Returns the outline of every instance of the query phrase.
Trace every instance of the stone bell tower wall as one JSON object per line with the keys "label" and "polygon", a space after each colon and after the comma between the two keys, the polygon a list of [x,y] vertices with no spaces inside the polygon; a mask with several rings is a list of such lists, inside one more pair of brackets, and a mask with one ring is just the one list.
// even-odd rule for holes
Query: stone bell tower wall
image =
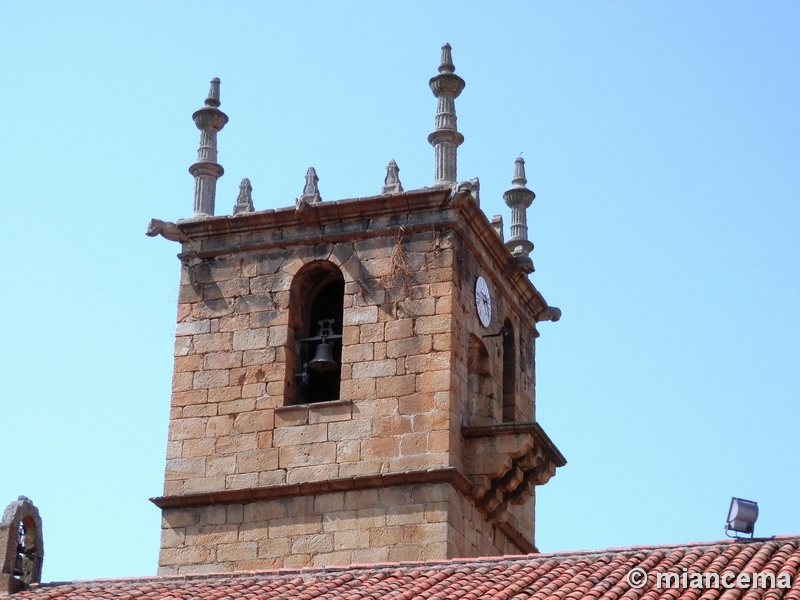
{"label": "stone bell tower wall", "polygon": [[[504,427],[533,418],[532,358],[535,314],[547,307],[524,275],[507,269],[511,257],[470,194],[458,201],[451,189],[428,190],[317,204],[304,216],[293,208],[182,222],[174,226],[183,238],[173,389],[163,496],[153,501],[163,509],[161,573],[328,564],[363,560],[417,560],[533,551],[533,486],[541,480],[532,470],[540,460],[544,432]],[[301,364],[299,339],[312,333],[303,304],[330,277],[343,282],[340,398],[308,404],[299,395]],[[480,273],[490,281],[495,312],[488,329],[481,328],[475,316],[474,279]],[[475,398],[472,358],[475,340],[484,347],[490,383],[481,401]],[[505,324],[514,330],[512,347],[531,358],[513,362],[513,376],[503,362],[509,338],[484,338]],[[511,413],[502,405],[510,396],[515,404]]]}
{"label": "stone bell tower wall", "polygon": [[[329,226],[274,227],[259,234],[235,235],[184,243],[175,350],[175,363],[164,496],[195,494],[453,466],[450,440],[459,433],[451,430],[451,357],[453,280],[455,231],[436,225],[451,216],[448,210],[339,224],[339,241]],[[290,324],[292,280],[302,268],[316,261],[327,261],[340,270],[344,279],[341,400],[300,406],[291,404],[299,370],[294,329]],[[260,216],[266,220],[282,211]]]}

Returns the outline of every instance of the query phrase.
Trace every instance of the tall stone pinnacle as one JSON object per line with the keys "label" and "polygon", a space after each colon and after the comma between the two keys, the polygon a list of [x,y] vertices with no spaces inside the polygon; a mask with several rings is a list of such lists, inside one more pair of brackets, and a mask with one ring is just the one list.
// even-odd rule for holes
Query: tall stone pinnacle
{"label": "tall stone pinnacle", "polygon": [[528,256],[535,246],[528,238],[527,217],[526,211],[535,198],[535,193],[526,187],[525,161],[519,156],[515,161],[514,174],[512,181],[512,187],[503,194],[504,201],[511,209],[510,237],[505,243],[506,248],[510,251],[521,268],[527,272],[533,272],[532,260]]}
{"label": "tall stone pinnacle", "polygon": [[193,218],[209,217],[214,215],[215,205],[216,180],[224,174],[224,169],[217,162],[217,134],[225,125],[228,121],[228,116],[219,110],[220,102],[220,81],[217,77],[211,81],[210,89],[204,107],[194,113],[192,117],[201,134],[197,160],[189,169],[190,174],[194,176],[195,182]]}
{"label": "tall stone pinnacle", "polygon": [[442,48],[440,65],[438,69],[439,74],[430,79],[429,85],[434,95],[438,100],[434,131],[428,137],[429,143],[434,147],[435,155],[435,186],[445,186],[456,182],[457,174],[457,149],[464,141],[463,135],[457,132],[457,120],[454,100],[458,97],[465,87],[465,81],[454,73],[455,68],[453,64],[450,44],[445,44]]}

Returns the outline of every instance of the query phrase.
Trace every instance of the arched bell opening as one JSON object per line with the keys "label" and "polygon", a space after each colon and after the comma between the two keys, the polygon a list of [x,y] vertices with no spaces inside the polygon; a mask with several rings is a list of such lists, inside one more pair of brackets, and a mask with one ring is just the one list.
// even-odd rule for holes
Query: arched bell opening
{"label": "arched bell opening", "polygon": [[516,344],[514,330],[510,320],[506,319],[503,326],[505,333],[502,337],[503,342],[502,369],[502,380],[503,422],[511,422],[518,421],[516,395]]}
{"label": "arched bell opening", "polygon": [[315,261],[306,265],[296,274],[291,287],[290,310],[290,325],[293,329],[295,345],[294,356],[290,366],[293,380],[290,384],[290,391],[287,395],[287,404],[300,404],[336,400],[340,398],[343,310],[344,300],[344,278],[338,267],[329,261]]}
{"label": "arched bell opening", "polygon": [[491,369],[491,362],[485,344],[476,336],[470,333],[468,348],[468,381],[469,413],[467,417],[467,425],[486,425],[498,423],[501,413],[497,400]]}

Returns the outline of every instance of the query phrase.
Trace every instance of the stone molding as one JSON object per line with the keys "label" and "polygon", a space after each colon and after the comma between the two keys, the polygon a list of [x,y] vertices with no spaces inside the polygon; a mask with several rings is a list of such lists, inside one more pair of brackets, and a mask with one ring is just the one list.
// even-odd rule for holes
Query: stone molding
{"label": "stone molding", "polygon": [[356,233],[360,239],[381,236],[402,226],[407,234],[425,230],[452,228],[458,232],[469,248],[490,272],[507,273],[503,288],[510,284],[509,301],[524,307],[536,316],[551,308],[527,277],[525,271],[518,269],[512,256],[479,206],[475,193],[464,193],[457,195],[460,201],[456,207],[452,203],[453,195],[450,188],[440,189],[424,188],[402,193],[324,202],[315,205],[301,218],[295,206],[236,215],[179,221],[174,228],[186,238],[179,259],[208,258],[240,252],[258,251],[287,246],[301,240],[305,243],[350,241]]}
{"label": "stone molding", "polygon": [[[454,467],[443,468],[392,474],[366,476],[295,484],[177,496],[162,496],[149,499],[161,509],[180,508],[192,508],[206,506],[253,502],[257,501],[302,496],[311,496],[325,493],[378,488],[402,485],[426,483],[433,484],[448,483],[467,497],[474,492],[474,485],[460,470]],[[511,522],[497,519],[493,524],[523,553],[534,553],[539,551]]]}

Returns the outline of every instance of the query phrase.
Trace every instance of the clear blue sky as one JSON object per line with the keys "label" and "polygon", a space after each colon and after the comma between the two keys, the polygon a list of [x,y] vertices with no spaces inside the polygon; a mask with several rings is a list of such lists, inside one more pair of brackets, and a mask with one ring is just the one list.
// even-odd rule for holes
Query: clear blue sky
{"label": "clear blue sky", "polygon": [[191,212],[193,181],[186,168],[194,161],[199,137],[190,116],[202,103],[212,76],[222,79],[222,108],[231,120],[220,136],[218,214],[230,214],[241,177],[250,177],[257,210],[287,206],[301,193],[306,168],[316,167],[324,200],[377,194],[390,158],[397,160],[406,190],[433,183],[433,153],[425,138],[433,129],[435,101],[427,86],[444,42],[451,42],[457,71],[468,83],[456,106],[465,142],[459,152],[459,178],[480,177],[485,213],[509,216],[500,196],[510,185],[514,158],[522,151],[537,199],[528,214],[537,270],[530,278],[550,303],[564,310],[562,322],[541,324],[537,351],[538,419],[570,461],[537,495],[537,545],[544,551],[720,539],[731,495],[759,501],[758,535],[800,534],[798,449],[800,196],[799,5],[793,2],[547,2],[487,3],[49,2],[0,0],[0,78],[4,108],[0,142],[0,199],[2,210],[0,405],[4,427],[0,506],[25,493],[39,506],[44,520],[46,580],[153,574],[156,569],[160,513],[147,499],[160,494],[163,474],[178,274],[177,244],[143,236],[150,217],[176,221]]}

